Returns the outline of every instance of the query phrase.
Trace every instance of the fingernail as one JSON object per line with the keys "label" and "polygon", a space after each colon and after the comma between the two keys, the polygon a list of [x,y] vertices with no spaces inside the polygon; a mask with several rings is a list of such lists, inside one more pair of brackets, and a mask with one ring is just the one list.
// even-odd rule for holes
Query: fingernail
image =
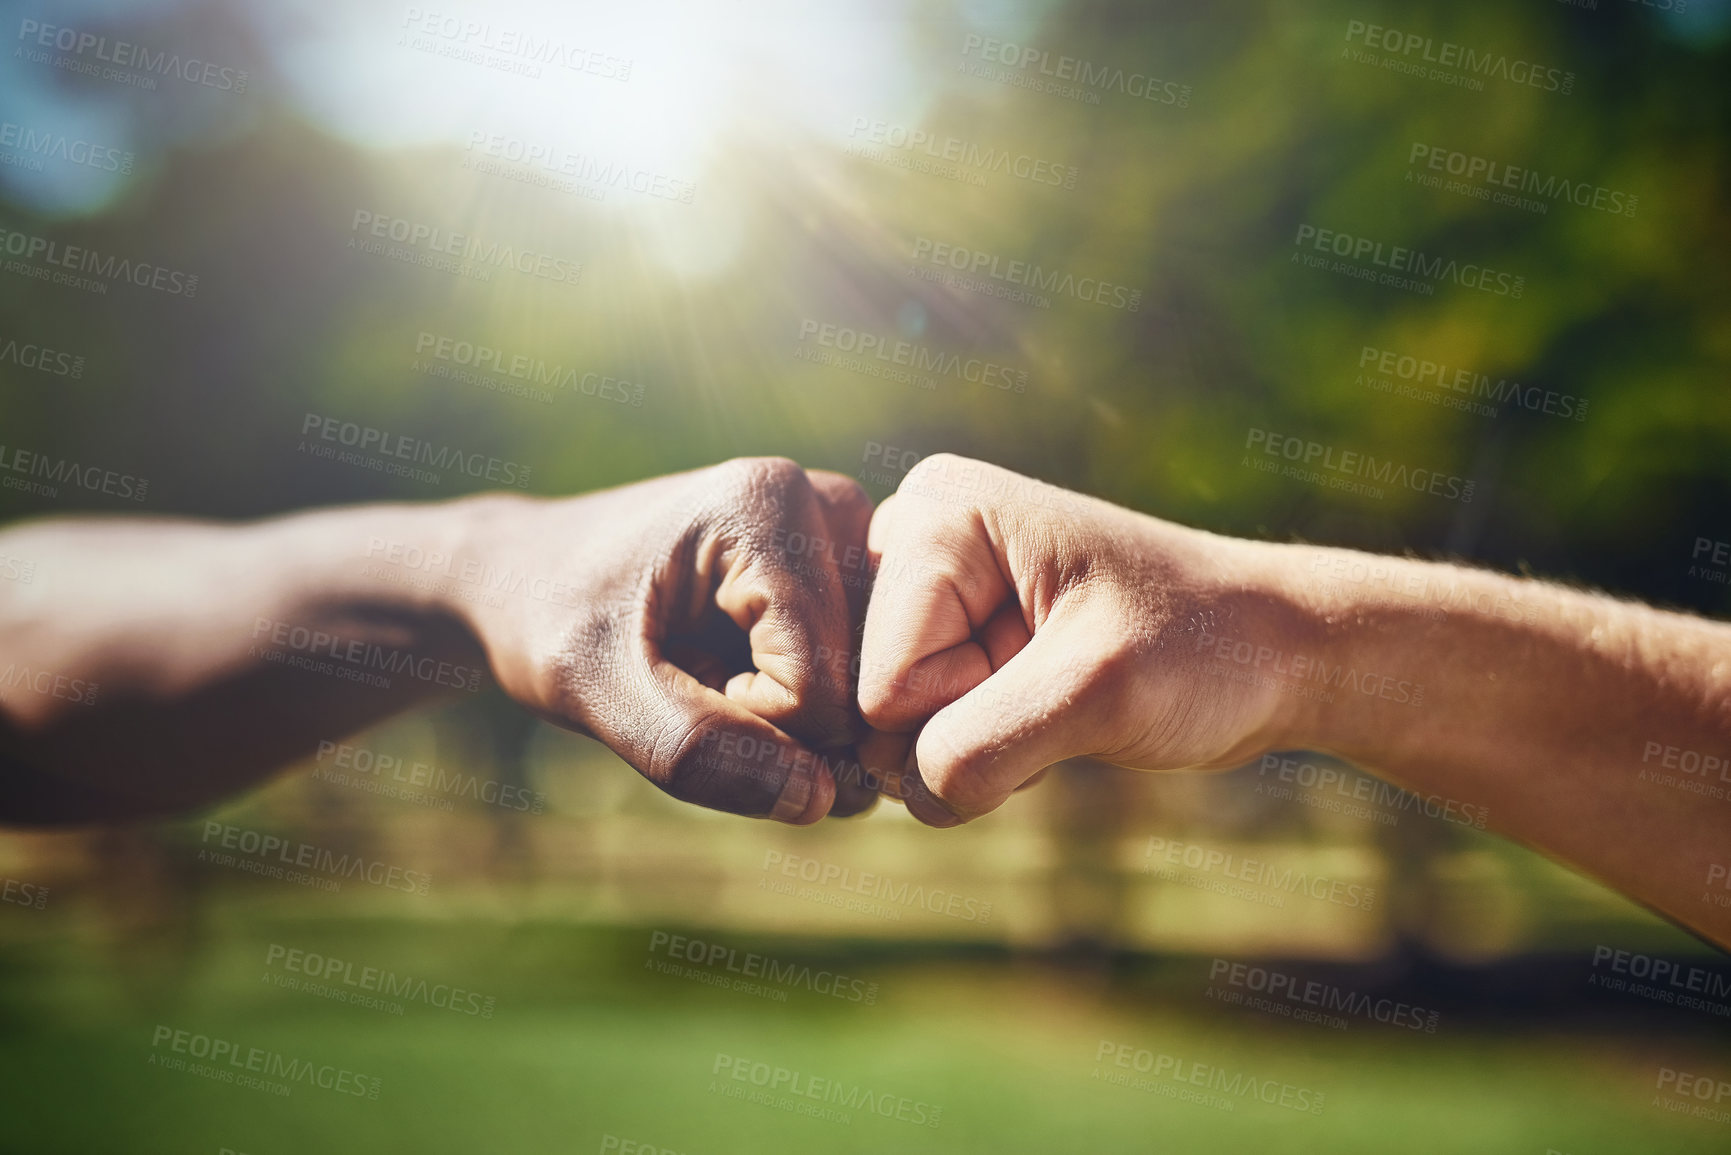
{"label": "fingernail", "polygon": [[927,825],[938,828],[948,828],[960,825],[962,820],[947,808],[930,792],[920,773],[915,752],[911,751],[900,782],[905,804],[908,810],[914,817]]}
{"label": "fingernail", "polygon": [[790,775],[768,817],[779,822],[797,824],[806,811],[811,800],[813,781],[809,773],[797,772]]}
{"label": "fingernail", "polygon": [[[784,798],[790,791],[804,796],[804,805],[790,817],[780,818],[783,800],[778,800],[776,818],[791,825],[804,826],[813,824],[828,816],[835,800],[836,790],[833,778],[827,770],[817,769],[812,771],[796,772],[784,789]],[[804,787],[795,787],[795,781],[804,782]]]}

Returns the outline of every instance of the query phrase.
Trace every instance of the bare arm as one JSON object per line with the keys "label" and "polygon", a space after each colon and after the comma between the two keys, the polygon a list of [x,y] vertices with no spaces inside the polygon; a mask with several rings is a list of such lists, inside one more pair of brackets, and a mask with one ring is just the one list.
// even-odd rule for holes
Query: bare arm
{"label": "bare arm", "polygon": [[177,812],[237,790],[312,750],[318,740],[348,733],[419,703],[481,683],[486,656],[437,596],[369,576],[369,542],[400,540],[450,556],[463,529],[454,506],[376,506],[326,511],[233,527],[160,520],[70,520],[22,525],[0,534],[0,552],[29,561],[32,580],[0,587],[0,746],[13,764],[0,800],[0,818],[28,821],[57,821]]}
{"label": "bare arm", "polygon": [[1364,693],[1338,693],[1297,720],[1285,744],[1334,752],[1408,787],[1489,806],[1492,825],[1584,870],[1726,945],[1731,943],[1731,908],[1714,902],[1714,892],[1731,904],[1731,797],[1716,798],[1676,786],[1693,779],[1731,784],[1731,626],[1547,584],[1438,563],[1376,558],[1389,580],[1318,587],[1305,577],[1341,572],[1343,551],[1269,545],[1270,574],[1296,608],[1295,646],[1314,646],[1327,660],[1363,671],[1387,672],[1424,687],[1423,703],[1410,708]]}
{"label": "bare arm", "polygon": [[[1334,752],[1413,790],[1489,809],[1490,825],[1584,870],[1724,945],[1731,945],[1731,803],[1653,781],[1642,770],[1683,773],[1685,750],[1697,767],[1731,756],[1731,626],[1544,584],[1451,566],[1303,546],[1240,541],[1174,525],[964,459],[941,454],[920,464],[874,518],[870,539],[881,568],[866,624],[860,694],[866,719],[912,746],[911,776],[895,785],[918,818],[945,826],[989,812],[1046,764],[1083,754],[1142,769],[1228,768],[1272,750],[1306,748]],[[874,761],[902,765],[889,737],[874,739]]]}
{"label": "bare arm", "polygon": [[[170,521],[63,520],[21,525],[0,533],[0,554],[30,566],[30,580],[0,582],[0,821],[61,822],[180,812],[239,790],[330,740],[437,697],[476,691],[493,680],[539,716],[602,739],[669,793],[707,806],[806,822],[829,812],[837,788],[814,749],[841,745],[851,734],[850,691],[815,660],[822,651],[846,654],[853,618],[838,568],[827,556],[792,558],[779,542],[817,540],[860,551],[870,505],[854,484],[768,459],[737,462],[565,500],[492,495],[430,505],[381,505],[325,510],[235,527]],[[731,750],[777,750],[765,764],[744,764]]]}

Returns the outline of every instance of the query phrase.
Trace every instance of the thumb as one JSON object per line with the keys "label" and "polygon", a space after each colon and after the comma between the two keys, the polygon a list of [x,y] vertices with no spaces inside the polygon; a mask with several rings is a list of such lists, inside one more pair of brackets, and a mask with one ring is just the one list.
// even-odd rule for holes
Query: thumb
{"label": "thumb", "polygon": [[1085,610],[1057,611],[1016,655],[972,690],[934,715],[919,732],[911,765],[924,789],[907,782],[909,811],[930,825],[953,825],[995,810],[1019,787],[1052,763],[1097,752],[1107,731],[1103,724],[1110,712],[1100,663],[1080,656],[1100,652],[1103,639],[1112,636]]}
{"label": "thumb", "polygon": [[617,655],[607,687],[598,689],[595,702],[585,704],[578,718],[586,728],[656,785],[676,798],[714,809],[801,825],[817,821],[829,811],[836,793],[831,760],[736,702],[699,681],[645,644],[633,652]]}

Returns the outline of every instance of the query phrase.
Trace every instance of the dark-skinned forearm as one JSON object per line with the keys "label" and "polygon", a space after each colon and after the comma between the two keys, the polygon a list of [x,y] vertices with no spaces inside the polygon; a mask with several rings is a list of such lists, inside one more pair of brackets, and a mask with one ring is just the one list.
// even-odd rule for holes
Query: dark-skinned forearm
{"label": "dark-skinned forearm", "polygon": [[169,520],[66,519],[23,524],[0,533],[0,554],[26,560],[31,580],[0,583],[0,752],[10,767],[0,817],[18,821],[69,821],[182,811],[236,791],[314,749],[318,741],[354,731],[409,707],[481,684],[484,662],[478,646],[448,608],[446,595],[414,582],[418,570],[380,565],[391,548],[447,558],[460,552],[472,502],[421,505],[376,505],[325,510],[237,526]]}

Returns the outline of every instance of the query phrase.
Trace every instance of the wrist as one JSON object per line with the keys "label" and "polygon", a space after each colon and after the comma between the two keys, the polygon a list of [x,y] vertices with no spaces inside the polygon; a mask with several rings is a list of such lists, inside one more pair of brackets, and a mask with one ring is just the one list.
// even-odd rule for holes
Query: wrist
{"label": "wrist", "polygon": [[1237,751],[1248,758],[1279,749],[1326,748],[1345,710],[1351,710],[1359,693],[1349,682],[1357,643],[1351,595],[1315,577],[1315,548],[1228,537],[1186,529],[1202,586],[1194,644],[1207,674],[1225,676],[1250,696],[1249,731]]}
{"label": "wrist", "polygon": [[[569,517],[559,519],[557,527],[548,525],[548,499],[509,493],[486,493],[454,500],[437,507],[423,530],[434,581],[429,584],[430,609],[460,623],[496,660],[531,631],[536,611],[556,606],[570,607],[579,603],[568,567],[554,563],[559,551],[549,547],[548,538],[570,536],[573,547],[579,540]],[[566,499],[562,504],[568,507],[583,499]]]}
{"label": "wrist", "polygon": [[1343,608],[1332,595],[1310,580],[1310,550],[1306,546],[1229,538],[1232,549],[1231,565],[1245,577],[1241,583],[1267,645],[1277,656],[1269,663],[1275,694],[1259,753],[1280,749],[1310,748],[1328,731],[1339,700],[1333,672],[1341,667],[1351,639],[1338,625]]}
{"label": "wrist", "polygon": [[1173,700],[1184,701],[1182,740],[1157,743],[1151,761],[1157,765],[1204,765],[1219,768],[1242,764],[1272,750],[1299,748],[1325,727],[1326,690],[1319,686],[1338,640],[1328,638],[1329,613],[1301,579],[1302,548],[1228,537],[1147,517],[1142,522],[1139,570],[1140,619],[1161,623],[1159,641],[1143,651],[1135,714],[1157,718]]}
{"label": "wrist", "polygon": [[481,637],[480,611],[496,598],[489,579],[495,563],[491,535],[497,533],[510,505],[534,499],[487,494],[441,502],[366,506],[310,515],[292,522],[288,531],[300,540],[289,545],[309,570],[300,583],[319,603],[356,618],[382,617],[416,633],[448,642],[454,630]]}
{"label": "wrist", "polygon": [[1268,582],[1286,609],[1284,637],[1303,673],[1304,690],[1295,693],[1280,739],[1284,747],[1317,750],[1359,760],[1377,758],[1394,736],[1419,733],[1415,714],[1434,693],[1414,655],[1428,651],[1431,635],[1445,615],[1426,595],[1440,585],[1434,564],[1304,544],[1244,543],[1255,547]]}

